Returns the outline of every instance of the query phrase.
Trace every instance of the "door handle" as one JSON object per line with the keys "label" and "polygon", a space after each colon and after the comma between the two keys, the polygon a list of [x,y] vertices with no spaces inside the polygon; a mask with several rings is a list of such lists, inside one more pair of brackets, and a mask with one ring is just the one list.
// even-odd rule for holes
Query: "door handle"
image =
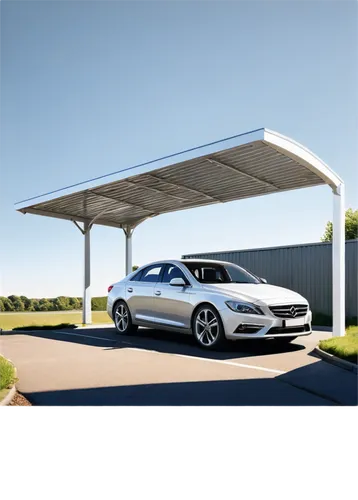
{"label": "door handle", "polygon": [[155,290],[155,295],[159,296],[160,294],[161,296],[161,291],[157,290],[156,292]]}
{"label": "door handle", "polygon": [[130,288],[127,288],[128,293],[129,292],[133,292],[133,288],[132,287],[128,287]]}

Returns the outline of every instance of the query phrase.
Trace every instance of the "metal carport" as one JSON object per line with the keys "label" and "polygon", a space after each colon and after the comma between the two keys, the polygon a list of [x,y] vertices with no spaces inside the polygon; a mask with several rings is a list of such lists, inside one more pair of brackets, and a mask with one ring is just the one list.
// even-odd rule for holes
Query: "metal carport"
{"label": "metal carport", "polygon": [[91,324],[90,261],[90,231],[94,223],[123,229],[126,241],[126,272],[130,274],[132,267],[132,235],[135,228],[145,220],[162,214],[217,203],[221,203],[278,192],[326,184],[332,188],[334,201],[333,234],[333,336],[345,335],[345,267],[344,250],[345,235],[344,182],[326,164],[310,151],[293,140],[265,128],[259,129],[134,166],[106,175],[16,203],[14,208],[24,214],[28,213],[69,220],[75,223],[84,235],[84,270],[83,323]]}

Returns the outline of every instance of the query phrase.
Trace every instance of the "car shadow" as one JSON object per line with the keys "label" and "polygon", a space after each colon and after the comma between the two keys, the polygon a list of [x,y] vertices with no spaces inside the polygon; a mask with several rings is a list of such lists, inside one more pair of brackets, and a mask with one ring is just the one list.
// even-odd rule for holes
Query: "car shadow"
{"label": "car shadow", "polygon": [[[192,335],[184,335],[152,329],[143,329],[138,330],[136,334],[126,337],[125,341],[129,343],[134,347],[146,350],[154,350],[158,352],[173,354],[178,354],[213,359],[223,360],[235,358],[268,355],[289,352],[293,352],[305,349],[305,345],[295,344],[289,344],[283,345],[269,339],[263,340],[255,340],[227,341],[222,345],[213,350],[206,350],[198,346]],[[118,343],[120,344],[108,347],[106,349],[120,349],[129,345]]]}
{"label": "car shadow", "polygon": [[205,350],[197,345],[192,335],[179,334],[166,331],[147,328],[139,328],[135,334],[129,335],[119,335],[115,328],[103,328],[94,326],[81,329],[43,330],[8,332],[4,335],[26,335],[59,341],[75,343],[97,347],[107,350],[122,349],[130,347],[170,354],[177,354],[211,359],[226,360],[243,357],[260,356],[294,352],[304,350],[305,346],[299,343],[299,338],[294,343],[280,344],[273,339],[259,340],[249,340],[227,341],[219,348],[212,350]]}
{"label": "car shadow", "polygon": [[51,406],[331,406],[336,404],[329,400],[280,382],[274,379],[251,379],[178,382],[128,385],[107,387],[91,388],[24,393],[25,397],[34,405]]}
{"label": "car shadow", "polygon": [[24,392],[24,396],[34,405],[53,406],[338,406],[358,406],[358,380],[355,374],[321,360],[316,363],[303,366],[274,377],[262,378],[243,378],[224,380],[184,381],[82,388],[33,392]]}

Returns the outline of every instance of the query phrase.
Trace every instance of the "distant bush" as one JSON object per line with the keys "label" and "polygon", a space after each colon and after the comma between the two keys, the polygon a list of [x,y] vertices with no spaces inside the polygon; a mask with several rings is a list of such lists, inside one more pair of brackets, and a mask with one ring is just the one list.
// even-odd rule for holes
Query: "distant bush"
{"label": "distant bush", "polygon": [[20,297],[13,295],[12,295],[7,298],[12,302],[12,303],[14,307],[14,311],[24,311],[25,309],[25,307]]}
{"label": "distant bush", "polygon": [[82,305],[82,301],[75,297],[70,297],[69,300],[70,309],[81,309]]}
{"label": "distant bush", "polygon": [[30,299],[25,296],[20,296],[20,299],[23,304],[24,304],[24,308],[26,311],[30,309],[32,299]]}
{"label": "distant bush", "polygon": [[70,310],[74,308],[71,306],[70,299],[69,297],[61,296],[54,299],[52,299],[53,304],[55,308],[55,310]]}
{"label": "distant bush", "polygon": [[97,298],[92,298],[92,302],[91,307],[93,311],[105,311],[106,309],[107,301],[107,297],[95,297]]}
{"label": "distant bush", "polygon": [[[61,296],[56,298],[47,298],[33,299],[22,296],[12,295],[8,297],[0,297],[0,312],[35,312],[75,310],[80,310],[82,307],[82,298]],[[92,300],[92,310],[97,311],[105,311],[106,309],[107,297],[94,297]]]}
{"label": "distant bush", "polygon": [[33,312],[38,311],[40,310],[39,301],[40,300],[34,299],[30,299],[31,302],[30,303],[28,311]]}
{"label": "distant bush", "polygon": [[12,301],[9,298],[5,297],[0,297],[1,301],[3,305],[4,311],[8,311],[7,312],[11,311],[15,311],[14,305]]}
{"label": "distant bush", "polygon": [[47,299],[44,298],[39,300],[39,311],[49,311],[54,310],[54,304],[48,299]]}

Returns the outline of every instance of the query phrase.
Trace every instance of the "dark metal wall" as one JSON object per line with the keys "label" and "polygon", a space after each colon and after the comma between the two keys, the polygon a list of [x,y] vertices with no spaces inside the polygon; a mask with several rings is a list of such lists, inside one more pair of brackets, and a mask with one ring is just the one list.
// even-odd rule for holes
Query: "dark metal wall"
{"label": "dark metal wall", "polygon": [[[182,258],[203,258],[233,262],[251,271],[258,276],[266,278],[269,283],[289,288],[301,294],[310,302],[311,308],[314,312],[328,315],[332,315],[332,243],[315,243],[301,245],[258,249],[186,255]],[[358,315],[358,296],[357,292],[358,272],[358,240],[346,241],[346,317],[353,317]]]}

